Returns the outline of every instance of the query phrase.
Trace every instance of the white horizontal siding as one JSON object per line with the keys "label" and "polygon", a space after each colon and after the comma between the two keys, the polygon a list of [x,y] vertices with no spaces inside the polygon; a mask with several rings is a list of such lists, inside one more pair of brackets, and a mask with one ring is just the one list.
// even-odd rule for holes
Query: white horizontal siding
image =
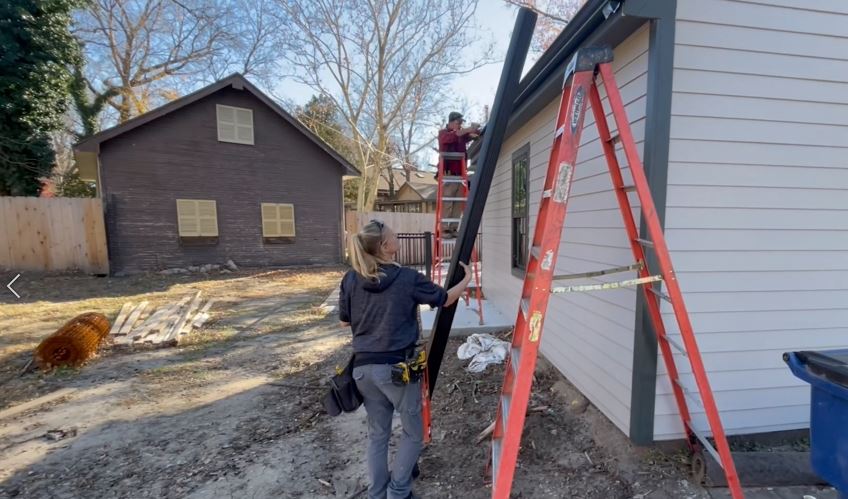
{"label": "white horizontal siding", "polygon": [[[552,295],[547,314],[541,348],[544,355],[625,433],[629,431],[635,298],[634,290],[618,290],[595,294]],[[557,263],[557,274],[580,272],[631,263],[632,257],[617,202],[610,188],[611,182],[591,110],[587,110],[564,232]],[[530,207],[532,236],[549,159],[559,102],[558,98],[504,142],[483,219],[483,257],[485,294],[498,308],[511,314],[516,313],[522,281],[512,275],[510,268],[511,228],[511,161],[513,153],[530,142]],[[642,28],[616,48],[613,66],[634,135],[640,146],[644,133],[648,56],[648,29]],[[625,181],[629,183],[630,177],[625,165]]]}
{"label": "white horizontal siding", "polygon": [[[678,1],[666,226],[666,235],[724,426],[732,434],[805,428],[809,417],[809,388],[791,375],[782,360],[782,352],[801,349],[824,349],[848,346],[848,110],[848,3],[840,0],[684,0]],[[682,428],[664,365],[659,367],[654,438],[659,440],[680,437]],[[683,383],[692,390],[696,387],[686,358],[677,357]],[[696,427],[707,429],[702,407],[690,403]],[[682,341],[667,304],[663,310],[670,334]]]}

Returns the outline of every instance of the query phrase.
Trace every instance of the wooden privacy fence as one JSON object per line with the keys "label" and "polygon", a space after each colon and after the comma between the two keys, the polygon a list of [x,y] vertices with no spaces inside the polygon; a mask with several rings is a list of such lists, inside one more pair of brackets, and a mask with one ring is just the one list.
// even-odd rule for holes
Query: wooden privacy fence
{"label": "wooden privacy fence", "polygon": [[348,211],[345,214],[345,226],[348,236],[359,231],[360,228],[371,220],[376,219],[383,222],[397,233],[417,233],[432,232],[435,227],[435,214],[431,213],[382,212],[376,211],[368,212]]}
{"label": "wooden privacy fence", "polygon": [[0,197],[0,266],[13,270],[80,270],[90,273],[105,274],[109,272],[108,256],[102,206],[100,198],[58,198]]}

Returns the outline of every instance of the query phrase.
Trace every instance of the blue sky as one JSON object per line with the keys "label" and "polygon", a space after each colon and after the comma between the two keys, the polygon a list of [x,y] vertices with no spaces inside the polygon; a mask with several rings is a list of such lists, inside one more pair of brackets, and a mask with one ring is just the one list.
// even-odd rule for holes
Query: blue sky
{"label": "blue sky", "polygon": [[[469,50],[468,54],[479,53],[475,48],[480,48],[490,40],[494,43],[494,55],[496,63],[487,65],[456,79],[455,84],[457,91],[456,106],[464,101],[468,103],[468,109],[461,110],[472,120],[482,120],[482,110],[484,105],[492,106],[502,68],[502,62],[506,52],[515,20],[517,10],[501,0],[480,0],[477,11],[476,20],[481,33],[479,37],[480,45]],[[289,81],[285,81],[275,90],[275,94],[297,104],[305,104],[314,92],[307,87]]]}
{"label": "blue sky", "polygon": [[[448,102],[445,107],[462,112],[469,121],[484,121],[484,105],[492,106],[503,67],[503,62],[509,43],[518,9],[507,4],[502,0],[479,0],[476,16],[477,28],[480,32],[479,36],[472,37],[479,40],[477,46],[469,47],[468,56],[480,53],[489,42],[493,43],[493,57],[496,62],[479,68],[472,72],[457,77],[452,87],[456,89],[456,102]],[[314,93],[310,88],[290,81],[283,81],[274,91],[275,95],[297,105],[305,104]],[[419,159],[419,168],[428,169],[428,165],[434,165],[438,160],[437,155],[433,151],[429,155]],[[539,54],[530,53],[525,64],[524,73],[528,70]],[[437,131],[434,126],[432,133],[434,144]],[[423,129],[421,133],[428,134]]]}

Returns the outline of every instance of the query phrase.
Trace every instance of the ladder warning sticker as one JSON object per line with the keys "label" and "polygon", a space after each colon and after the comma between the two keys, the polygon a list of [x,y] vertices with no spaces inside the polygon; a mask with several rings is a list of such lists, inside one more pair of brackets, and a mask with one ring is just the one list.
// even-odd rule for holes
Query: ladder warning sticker
{"label": "ladder warning sticker", "polygon": [[572,112],[570,124],[572,133],[575,133],[578,127],[583,110],[583,105],[585,94],[584,88],[580,85],[576,90],[572,105]]}
{"label": "ladder warning sticker", "polygon": [[549,250],[545,253],[544,257],[541,262],[541,268],[546,271],[550,269],[552,264],[553,256],[553,250]]}
{"label": "ladder warning sticker", "polygon": [[557,177],[556,184],[554,190],[553,201],[560,203],[564,203],[567,199],[573,171],[573,165],[564,161],[560,166]]}
{"label": "ladder warning sticker", "polygon": [[531,319],[529,325],[530,332],[529,339],[530,342],[537,342],[539,339],[541,331],[542,317],[542,312],[537,311],[532,314]]}

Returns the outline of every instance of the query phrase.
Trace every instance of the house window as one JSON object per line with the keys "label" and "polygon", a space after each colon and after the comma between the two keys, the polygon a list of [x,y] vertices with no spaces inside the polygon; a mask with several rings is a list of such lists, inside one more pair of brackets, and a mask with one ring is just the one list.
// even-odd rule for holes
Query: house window
{"label": "house window", "polygon": [[268,238],[286,237],[288,238],[295,237],[295,223],[294,208],[293,204],[283,204],[261,203],[262,223],[263,237]]}
{"label": "house window", "polygon": [[528,258],[529,238],[529,202],[528,198],[529,186],[529,162],[530,154],[529,143],[513,154],[512,163],[511,230],[511,267],[515,273],[522,273],[526,271]]}
{"label": "house window", "polygon": [[218,140],[222,142],[227,142],[250,145],[254,145],[253,114],[251,109],[241,108],[222,105],[216,105],[217,111],[217,122]]}
{"label": "house window", "polygon": [[178,228],[180,237],[218,237],[218,227],[216,201],[212,200],[203,200],[177,199]]}

